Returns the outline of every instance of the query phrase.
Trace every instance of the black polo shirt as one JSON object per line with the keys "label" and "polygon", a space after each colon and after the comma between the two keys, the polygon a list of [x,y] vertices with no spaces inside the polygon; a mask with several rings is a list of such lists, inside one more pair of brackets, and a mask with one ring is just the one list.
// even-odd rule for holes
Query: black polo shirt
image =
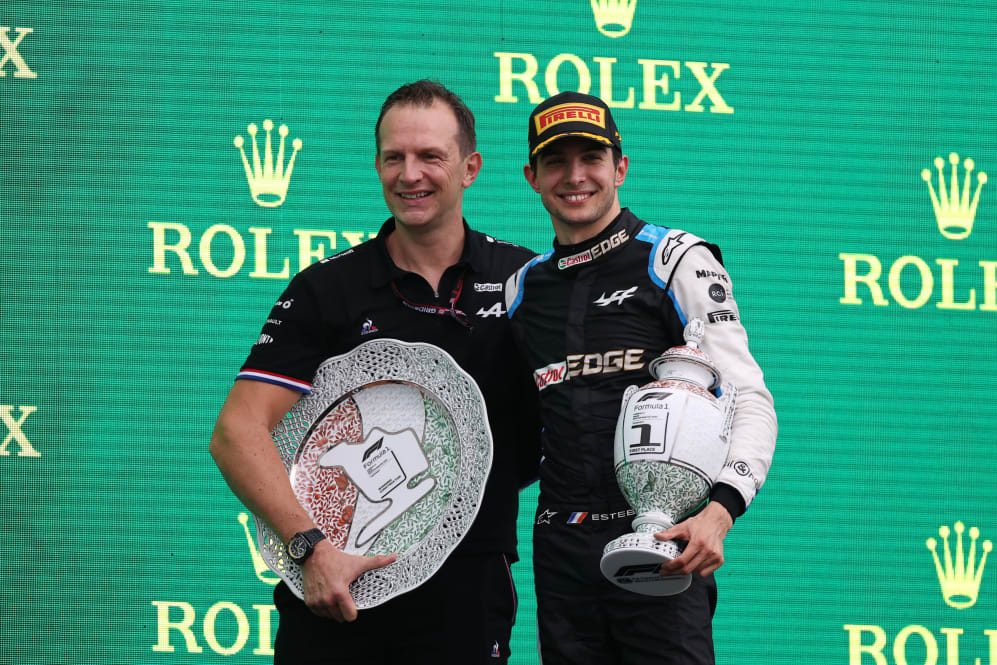
{"label": "black polo shirt", "polygon": [[[393,219],[387,220],[375,238],[312,265],[295,276],[274,307],[237,378],[260,380],[308,393],[316,369],[325,359],[348,351],[365,342],[382,337],[432,344],[447,351],[476,382],[484,395],[494,443],[493,465],[478,516],[458,550],[468,552],[503,552],[515,556],[518,489],[524,481],[535,477],[539,455],[539,424],[536,389],[527,366],[514,343],[504,304],[505,280],[534,255],[530,250],[494,239],[465,226],[465,246],[458,262],[444,271],[437,294],[421,275],[398,269],[387,252],[386,238],[396,227]],[[449,313],[452,294],[458,293],[455,308],[464,316]]]}

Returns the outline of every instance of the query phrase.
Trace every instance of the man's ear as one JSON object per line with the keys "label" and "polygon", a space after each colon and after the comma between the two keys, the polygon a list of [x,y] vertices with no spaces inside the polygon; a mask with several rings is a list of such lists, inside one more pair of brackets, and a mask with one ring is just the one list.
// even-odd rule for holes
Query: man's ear
{"label": "man's ear", "polygon": [[473,152],[465,158],[466,162],[466,170],[462,181],[462,185],[465,189],[471,185],[475,180],[480,172],[483,163],[483,159],[480,152]]}
{"label": "man's ear", "polygon": [[622,155],[619,162],[616,167],[615,180],[615,186],[618,188],[623,185],[627,173],[629,161],[627,155]]}
{"label": "man's ear", "polygon": [[539,194],[539,190],[536,181],[536,175],[532,167],[528,164],[524,166],[524,176],[532,188]]}

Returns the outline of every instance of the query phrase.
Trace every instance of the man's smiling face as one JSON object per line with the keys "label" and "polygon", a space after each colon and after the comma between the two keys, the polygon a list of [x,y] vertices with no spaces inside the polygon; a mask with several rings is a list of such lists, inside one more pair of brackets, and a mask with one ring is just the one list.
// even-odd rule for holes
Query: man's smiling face
{"label": "man's smiling face", "polygon": [[619,214],[621,208],[616,189],[624,183],[628,164],[627,156],[623,156],[618,163],[614,164],[612,148],[580,137],[564,137],[543,149],[537,158],[535,169],[527,165],[524,169],[525,176],[534,190],[540,194],[544,206],[550,214],[558,239],[564,244],[573,244],[597,235]]}
{"label": "man's smiling face", "polygon": [[433,228],[462,220],[462,191],[473,182],[480,168],[480,155],[475,152],[462,156],[458,143],[458,125],[454,112],[445,104],[436,99],[431,106],[399,105],[388,110],[384,116],[379,130],[380,146],[375,165],[381,181],[384,198],[397,223],[413,230],[420,228]]}

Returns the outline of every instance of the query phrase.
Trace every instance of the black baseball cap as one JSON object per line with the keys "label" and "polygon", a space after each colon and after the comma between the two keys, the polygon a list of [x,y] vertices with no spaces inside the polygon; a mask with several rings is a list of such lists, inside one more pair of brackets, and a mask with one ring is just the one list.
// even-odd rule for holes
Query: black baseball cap
{"label": "black baseball cap", "polygon": [[574,136],[586,138],[621,150],[621,138],[609,109],[603,100],[597,97],[572,91],[566,91],[552,97],[538,105],[529,116],[529,158],[534,158],[540,150],[559,138]]}

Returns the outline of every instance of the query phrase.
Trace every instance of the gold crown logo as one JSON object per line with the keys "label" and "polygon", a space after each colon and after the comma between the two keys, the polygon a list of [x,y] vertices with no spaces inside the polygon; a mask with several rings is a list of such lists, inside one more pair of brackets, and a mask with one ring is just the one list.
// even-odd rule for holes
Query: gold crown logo
{"label": "gold crown logo", "polygon": [[248,526],[249,519],[249,515],[243,512],[238,515],[238,520],[242,525],[246,536],[250,551],[255,573],[258,579],[263,582],[270,585],[275,585],[280,582],[280,577],[275,574],[269,567],[263,558],[258,549]]}
{"label": "gold crown logo", "polygon": [[939,230],[944,237],[951,239],[962,239],[970,235],[974,221],[981,189],[988,176],[983,172],[977,173],[977,187],[970,202],[971,174],[975,167],[974,161],[968,158],[963,161],[965,172],[963,186],[960,191],[958,173],[959,156],[954,152],[949,155],[951,174],[950,186],[946,188],[944,172],[944,160],[939,156],[933,161],[938,172],[938,189],[937,193],[931,182],[932,176],[930,169],[923,169],[921,176],[928,185]]}
{"label": "gold crown logo", "polygon": [[235,137],[233,143],[239,149],[253,200],[259,205],[265,207],[278,207],[284,202],[292,173],[296,155],[304,143],[297,137],[292,143],[294,149],[285,171],[284,163],[285,139],[289,132],[286,124],[279,127],[280,142],[276,162],[273,157],[271,138],[271,132],[274,126],[272,120],[266,119],[262,125],[267,134],[262,164],[256,138],[259,129],[255,123],[248,124],[247,131],[252,139],[252,168],[243,148],[244,138],[240,134]]}
{"label": "gold crown logo", "polygon": [[946,603],[953,608],[962,609],[970,607],[976,603],[987,555],[993,548],[992,542],[986,539],[982,544],[982,556],[977,568],[976,563],[976,544],[980,534],[979,529],[974,526],[969,530],[970,542],[968,555],[964,557],[963,536],[965,525],[960,520],[953,525],[957,536],[955,559],[954,564],[949,543],[950,528],[946,525],[939,527],[939,534],[944,542],[944,568],[937,552],[937,542],[935,538],[928,538],[925,543],[932,553],[941,590]]}
{"label": "gold crown logo", "polygon": [[600,33],[612,38],[618,38],[627,34],[631,28],[637,0],[590,0],[596,24]]}

